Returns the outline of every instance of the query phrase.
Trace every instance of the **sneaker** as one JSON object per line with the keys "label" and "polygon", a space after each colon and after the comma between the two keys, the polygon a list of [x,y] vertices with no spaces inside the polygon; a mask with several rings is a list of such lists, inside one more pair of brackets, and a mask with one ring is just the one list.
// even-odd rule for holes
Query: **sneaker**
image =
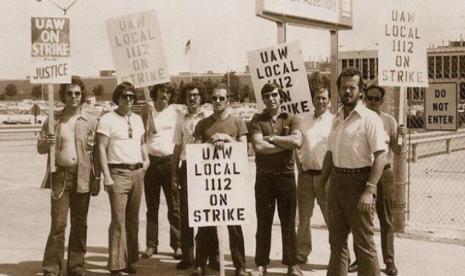
{"label": "sneaker", "polygon": [[398,274],[398,270],[395,265],[394,263],[388,263],[387,262],[385,271],[386,275],[394,276]]}
{"label": "sneaker", "polygon": [[180,248],[176,248],[175,250],[174,248],[173,258],[178,260],[182,259],[182,250]]}
{"label": "sneaker", "polygon": [[348,272],[350,273],[357,272],[358,270],[358,264],[356,259],[353,263],[348,266]]}
{"label": "sneaker", "polygon": [[157,253],[157,247],[147,247],[147,248],[143,254],[142,252],[142,257],[145,258],[149,258],[155,254]]}
{"label": "sneaker", "polygon": [[267,271],[266,266],[257,266],[255,270],[252,271],[248,274],[251,276],[263,276],[267,274]]}
{"label": "sneaker", "polygon": [[288,266],[288,268],[287,275],[290,276],[303,276],[303,274],[298,265],[291,265],[293,266]]}
{"label": "sneaker", "polygon": [[176,265],[176,269],[179,270],[184,270],[192,267],[193,265],[193,263],[188,261],[182,260]]}

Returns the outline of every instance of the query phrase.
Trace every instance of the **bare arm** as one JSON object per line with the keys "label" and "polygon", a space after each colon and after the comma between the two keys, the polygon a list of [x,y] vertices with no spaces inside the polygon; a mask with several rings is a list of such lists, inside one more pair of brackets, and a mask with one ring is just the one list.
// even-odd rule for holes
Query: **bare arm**
{"label": "bare arm", "polygon": [[105,188],[108,192],[108,186],[110,186],[114,184],[114,182],[111,176],[110,171],[108,165],[108,160],[106,150],[109,143],[109,139],[108,137],[104,135],[99,133],[98,135],[97,133],[97,144],[99,155],[100,164],[104,177],[104,182]]}
{"label": "bare arm", "polygon": [[41,130],[41,134],[38,140],[37,145],[37,152],[40,154],[45,154],[49,152],[50,148],[50,146],[56,143],[56,139],[54,135],[49,135],[48,132],[48,121],[46,121],[43,125]]}
{"label": "bare arm", "polygon": [[268,155],[283,151],[285,149],[280,147],[265,140],[263,134],[261,133],[254,133],[251,138],[253,148],[256,153]]}
{"label": "bare arm", "polygon": [[150,163],[147,151],[145,145],[145,138],[143,134],[141,137],[141,153],[143,161],[143,168],[146,169],[147,169]]}
{"label": "bare arm", "polygon": [[320,178],[320,183],[327,183],[328,180],[330,176],[332,170],[334,166],[332,158],[332,153],[331,151],[327,151],[324,158],[322,168],[322,172]]}
{"label": "bare arm", "polygon": [[175,145],[172,156],[171,157],[171,164],[172,174],[172,178],[175,179],[177,175],[177,171],[179,167],[180,156],[182,151],[182,145]]}
{"label": "bare arm", "polygon": [[272,140],[273,144],[274,144],[281,148],[285,149],[289,149],[291,150],[301,146],[302,140],[302,133],[299,129],[292,131],[293,132],[289,135],[285,136],[273,136]]}
{"label": "bare arm", "polygon": [[[399,145],[397,142],[397,135],[393,135],[390,137],[390,141],[389,145],[392,151],[396,154],[401,154],[402,150],[402,145]],[[400,133],[399,135],[401,135]],[[403,138],[402,140],[404,140]]]}
{"label": "bare arm", "polygon": [[374,196],[373,196],[376,192],[377,188],[377,184],[383,172],[385,163],[385,152],[385,150],[377,151],[373,153],[374,157],[374,160],[365,190],[361,196],[358,203],[358,209],[362,211],[369,211],[373,202]]}

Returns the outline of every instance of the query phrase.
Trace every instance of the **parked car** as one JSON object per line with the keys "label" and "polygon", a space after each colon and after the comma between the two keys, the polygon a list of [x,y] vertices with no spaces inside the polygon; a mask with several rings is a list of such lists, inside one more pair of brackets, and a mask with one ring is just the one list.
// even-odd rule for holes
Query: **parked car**
{"label": "parked car", "polygon": [[36,119],[35,117],[30,110],[13,110],[3,109],[5,110],[0,110],[0,122],[2,125],[23,124],[35,124],[33,123],[41,124],[45,121],[48,115],[46,111],[42,110],[40,112]]}

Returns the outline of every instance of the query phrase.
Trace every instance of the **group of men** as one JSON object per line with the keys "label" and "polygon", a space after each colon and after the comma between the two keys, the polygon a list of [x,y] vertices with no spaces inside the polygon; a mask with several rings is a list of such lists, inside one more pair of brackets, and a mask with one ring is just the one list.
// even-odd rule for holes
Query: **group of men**
{"label": "group of men", "polygon": [[[338,78],[338,92],[344,106],[333,116],[328,109],[330,94],[329,81],[319,74],[312,76],[310,86],[315,110],[313,116],[304,120],[281,109],[284,98],[283,89],[272,83],[267,83],[260,90],[265,109],[254,116],[248,125],[241,119],[230,114],[228,107],[230,92],[228,86],[219,83],[209,95],[213,108],[213,114],[207,116],[201,107],[207,100],[206,92],[201,85],[193,83],[183,86],[179,102],[188,106],[185,112],[172,105],[175,100],[173,90],[168,84],[155,85],[149,92],[154,104],[147,104],[140,116],[131,111],[137,100],[136,91],[132,83],[124,82],[118,85],[113,94],[113,101],[118,107],[113,111],[105,114],[98,120],[83,107],[86,96],[85,86],[79,78],[72,78],[71,84],[61,84],[59,95],[65,106],[54,125],[54,131],[49,131],[47,121],[37,147],[40,154],[55,152],[56,168],[50,168],[51,204],[52,224],[45,251],[43,265],[44,275],[61,275],[66,269],[69,275],[85,276],[84,261],[86,245],[87,215],[90,197],[99,193],[101,181],[109,196],[111,209],[111,223],[109,229],[109,269],[112,276],[137,273],[135,265],[139,258],[138,232],[140,200],[144,189],[147,211],[146,248],[141,257],[148,258],[158,252],[158,215],[161,188],[166,198],[170,228],[170,245],[174,252],[173,257],[180,260],[176,268],[182,270],[192,268],[191,275],[205,275],[208,269],[219,270],[217,227],[199,227],[195,239],[193,228],[189,227],[186,158],[186,145],[193,143],[211,143],[218,148],[223,148],[225,143],[234,142],[247,143],[249,137],[255,152],[256,171],[255,202],[257,220],[255,269],[249,273],[255,276],[266,275],[270,261],[271,237],[274,212],[277,206],[282,232],[282,263],[287,266],[287,275],[302,276],[299,264],[304,264],[312,250],[310,222],[316,198],[328,227],[331,253],[327,275],[347,275],[349,260],[347,240],[350,231],[353,235],[357,268],[361,276],[379,275],[379,268],[373,236],[373,218],[375,202],[381,224],[383,256],[387,275],[395,275],[392,218],[392,170],[386,152],[400,152],[396,137],[397,126],[394,119],[379,110],[385,90],[377,85],[366,89],[367,108],[361,101],[364,88],[361,74],[356,68],[346,68]],[[250,275],[246,272],[244,239],[241,226],[228,226],[230,249],[236,276]],[[69,239],[67,265],[64,262],[64,237],[68,208],[71,215],[71,230]],[[295,216],[299,209],[299,222],[296,233]],[[297,165],[298,179],[296,184],[295,165]]]}

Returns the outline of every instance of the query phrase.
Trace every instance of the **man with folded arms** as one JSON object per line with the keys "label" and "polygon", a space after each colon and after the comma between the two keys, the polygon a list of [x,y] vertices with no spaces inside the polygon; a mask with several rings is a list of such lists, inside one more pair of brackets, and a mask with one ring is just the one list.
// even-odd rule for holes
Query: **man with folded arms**
{"label": "man with folded arms", "polygon": [[111,208],[111,223],[109,229],[109,259],[108,266],[112,276],[118,276],[124,273],[135,274],[136,270],[134,264],[139,260],[138,232],[139,220],[139,211],[145,170],[149,164],[148,157],[144,145],[144,126],[140,116],[132,112],[132,107],[137,100],[134,86],[128,82],[123,82],[116,87],[112,99],[114,103],[118,105],[117,109],[102,116],[97,129],[98,137],[98,145],[100,160],[104,177],[104,187],[109,196]]}
{"label": "man with folded arms", "polygon": [[350,230],[353,234],[355,254],[359,263],[359,276],[379,276],[379,267],[376,249],[373,237],[374,233],[373,219],[377,185],[385,164],[385,153],[387,149],[385,141],[383,123],[377,114],[364,106],[361,99],[364,84],[361,73],[357,68],[347,67],[341,73],[337,82],[339,93],[343,106],[337,113],[334,119],[329,137],[329,149],[325,156],[320,183],[325,183],[331,175],[327,199],[329,238],[331,251],[327,275],[331,276],[348,275],[348,254],[347,241]]}

